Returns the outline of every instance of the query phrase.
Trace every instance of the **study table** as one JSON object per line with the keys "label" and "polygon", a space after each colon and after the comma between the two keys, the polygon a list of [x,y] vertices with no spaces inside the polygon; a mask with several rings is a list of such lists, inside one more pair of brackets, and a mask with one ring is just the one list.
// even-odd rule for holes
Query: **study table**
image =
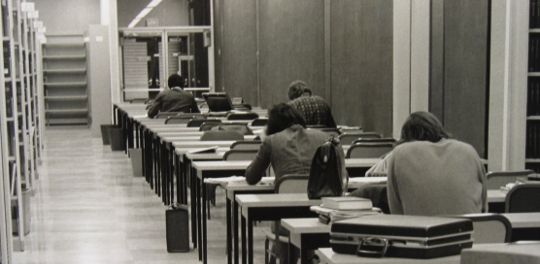
{"label": "study table", "polygon": [[[310,210],[310,206],[321,205],[321,199],[309,199],[306,193],[297,193],[291,194],[287,193],[283,194],[248,194],[236,195],[236,201],[241,211],[242,218],[241,223],[242,253],[242,263],[253,264],[253,221],[278,221],[284,218],[302,218],[317,217],[316,213]],[[276,222],[276,229],[279,229],[279,222]]]}
{"label": "study table", "polygon": [[316,252],[320,259],[320,264],[365,264],[400,263],[411,263],[456,264],[460,264],[460,255],[456,255],[438,258],[426,259],[400,258],[386,257],[382,258],[370,257],[361,257],[351,254],[340,254],[333,252],[332,248],[319,248]]}
{"label": "study table", "polygon": [[[250,185],[245,181],[245,177],[233,177],[226,179],[207,179],[207,182],[218,183],[226,190],[226,207],[227,235],[227,249],[228,263],[232,263],[232,257],[234,256],[235,263],[238,263],[239,250],[238,245],[238,205],[235,199],[235,196],[241,194],[251,194],[274,193],[274,177],[263,177],[259,183],[255,185]],[[386,177],[358,177],[356,178],[351,178],[348,185],[349,189],[355,189],[365,184],[382,182],[386,181]]]}
{"label": "study table", "polygon": [[[256,220],[275,220],[285,218],[305,218],[310,217],[305,215],[291,216],[294,214],[285,209],[284,211],[287,216],[281,215],[278,208],[281,206],[288,207],[287,202],[279,203],[282,201],[287,201],[291,198],[289,194],[247,194],[245,195],[236,195],[237,206],[241,208],[242,218],[242,232],[245,232],[245,221],[251,217],[252,221],[248,221],[247,231],[248,229],[248,243],[253,240],[249,233],[252,228],[252,222]],[[495,202],[501,199],[499,194],[505,195],[504,192],[499,191],[500,193],[493,192],[488,193],[488,202]],[[242,258],[244,264],[247,259],[248,263],[252,263],[253,259],[252,252],[252,248],[248,248],[247,252],[252,254],[246,257],[244,254],[245,250],[241,251],[243,252]],[[267,209],[277,215],[267,217],[271,218],[273,219],[261,219],[256,214],[260,213],[265,214]],[[296,197],[298,200],[293,202],[300,202],[304,201],[303,197],[307,198],[307,194],[303,193]],[[244,235],[242,235],[242,248],[245,249],[245,244]],[[321,201],[319,200],[310,200],[318,202],[313,205],[320,205]],[[284,195],[285,198],[270,197],[273,196],[281,196]],[[495,197],[490,197],[490,193]],[[311,217],[317,217],[316,214]],[[308,211],[309,207],[307,207]]]}
{"label": "study table", "polygon": [[[244,175],[247,168],[252,161],[196,161],[191,163],[192,167],[192,170],[190,178],[191,210],[197,213],[196,219],[197,221],[196,228],[193,220],[192,223],[192,230],[197,229],[198,242],[204,244],[206,236],[206,222],[207,214],[206,187],[205,178],[215,178]],[[347,169],[362,168],[369,168],[381,159],[376,158],[374,159],[346,159],[345,164]],[[198,192],[202,189],[202,193]],[[192,212],[192,220],[194,216]]]}
{"label": "study table", "polygon": [[[306,260],[304,257],[307,251],[319,248],[327,247],[331,246],[329,242],[331,226],[321,223],[318,218],[289,218],[281,220],[281,225],[290,232],[289,238],[290,242],[290,246],[294,246],[300,250],[300,262],[305,264]],[[501,215],[503,215],[510,221],[512,228],[512,233],[520,231],[518,230],[536,231],[536,235],[540,229],[540,213],[506,213]],[[512,234],[512,241],[525,240],[523,239],[515,238]],[[540,239],[537,235],[536,240]],[[370,217],[367,215],[363,217]]]}

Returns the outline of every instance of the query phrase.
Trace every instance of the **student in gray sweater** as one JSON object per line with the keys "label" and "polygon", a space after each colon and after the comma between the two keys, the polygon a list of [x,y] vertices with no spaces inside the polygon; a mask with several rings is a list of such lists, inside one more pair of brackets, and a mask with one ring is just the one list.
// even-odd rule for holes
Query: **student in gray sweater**
{"label": "student in gray sweater", "polygon": [[437,118],[429,112],[415,112],[409,116],[402,128],[401,141],[407,142],[397,145],[387,159],[388,163],[388,178],[387,187],[389,208],[392,214],[420,215],[443,215],[477,213],[487,212],[487,194],[485,169],[475,149],[469,144],[450,138]]}
{"label": "student in gray sweater", "polygon": [[402,127],[401,136],[394,149],[384,159],[369,170],[366,174],[385,174],[389,177],[386,185],[367,185],[354,191],[351,195],[361,197],[370,198],[376,207],[381,208],[385,213],[415,215],[442,215],[476,213],[487,212],[487,194],[485,170],[477,153],[473,147],[466,143],[451,138],[439,121],[433,114],[420,111],[410,115]]}

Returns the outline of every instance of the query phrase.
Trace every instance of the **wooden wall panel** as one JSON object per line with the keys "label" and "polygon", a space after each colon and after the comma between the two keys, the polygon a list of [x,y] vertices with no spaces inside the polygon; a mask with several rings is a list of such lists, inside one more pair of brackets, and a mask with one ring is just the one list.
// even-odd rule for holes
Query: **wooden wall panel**
{"label": "wooden wall panel", "polygon": [[454,137],[473,145],[481,157],[485,156],[485,146],[487,119],[486,112],[487,108],[488,40],[488,15],[489,9],[488,0],[480,1],[458,0],[446,0],[444,6],[444,59],[444,121],[444,125]]}
{"label": "wooden wall panel", "polygon": [[216,61],[220,63],[216,68],[216,83],[220,85],[216,87],[216,91],[224,91],[228,93],[233,97],[243,97],[245,102],[257,105],[257,95],[256,91],[257,83],[257,63],[256,54],[257,50],[256,33],[256,2],[252,0],[237,0],[233,1],[221,0],[215,0],[220,4],[214,6],[220,8],[213,11],[219,13],[220,20],[215,21],[215,30],[220,32],[221,39],[217,42],[216,49]]}
{"label": "wooden wall panel", "polygon": [[358,125],[363,127],[365,131],[376,131],[386,136],[392,136],[392,81],[393,61],[392,30],[393,2],[389,0],[344,0],[331,2],[331,68],[332,108],[337,124]]}
{"label": "wooden wall panel", "polygon": [[287,92],[288,85],[293,81],[299,79],[305,81],[314,93],[324,97],[324,0],[259,0],[259,19],[260,83],[261,105],[265,109],[276,103],[288,101]]}

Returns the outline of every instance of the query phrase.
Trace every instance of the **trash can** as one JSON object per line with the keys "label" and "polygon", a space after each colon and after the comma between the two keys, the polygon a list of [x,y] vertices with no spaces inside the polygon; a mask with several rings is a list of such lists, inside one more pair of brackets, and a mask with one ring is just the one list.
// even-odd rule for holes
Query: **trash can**
{"label": "trash can", "polygon": [[188,210],[186,205],[175,204],[166,209],[166,233],[167,251],[171,253],[180,252],[190,252],[189,241],[189,215]]}
{"label": "trash can", "polygon": [[117,127],[117,126],[110,124],[102,124],[101,127],[101,132],[103,145],[110,145],[109,129],[112,128]]}
{"label": "trash can", "polygon": [[129,149],[129,155],[131,160],[133,173],[133,176],[137,177],[138,176],[143,176],[142,167],[142,150],[141,148],[138,148],[134,149]]}
{"label": "trash can", "polygon": [[[23,212],[24,216],[22,230],[25,235],[29,234],[30,230],[31,218],[30,205],[31,189],[23,189],[22,194],[22,200]],[[16,196],[11,197],[12,220],[12,232],[14,235],[18,235],[18,231],[20,220],[19,222],[18,205],[18,200]]]}
{"label": "trash can", "polygon": [[112,151],[124,151],[125,149],[125,145],[123,133],[123,129],[120,127],[110,127],[108,133],[109,131],[109,136],[111,148]]}

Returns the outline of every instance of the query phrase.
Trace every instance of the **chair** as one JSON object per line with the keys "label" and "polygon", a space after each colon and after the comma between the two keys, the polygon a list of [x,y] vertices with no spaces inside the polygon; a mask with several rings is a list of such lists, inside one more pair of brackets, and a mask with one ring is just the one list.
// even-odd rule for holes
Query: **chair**
{"label": "chair", "polygon": [[245,140],[243,141],[237,141],[233,143],[230,147],[231,150],[257,150],[259,149],[262,142],[259,140]]}
{"label": "chair", "polygon": [[474,231],[472,235],[475,244],[480,243],[484,244],[487,243],[506,243],[511,242],[512,234],[512,226],[509,220],[504,216],[499,214],[493,213],[484,213],[480,214],[468,214],[453,216],[452,217],[466,218],[471,220],[473,224],[473,229]]}
{"label": "chair", "polygon": [[256,113],[252,112],[248,112],[246,113],[231,113],[227,116],[227,120],[252,120],[257,118],[260,116]]}
{"label": "chair", "polygon": [[244,136],[240,133],[237,131],[205,131],[201,137],[200,141],[233,141],[244,140]]}
{"label": "chair", "polygon": [[149,99],[147,98],[134,98],[130,100],[131,105],[132,104],[135,103],[144,103]]}
{"label": "chair", "polygon": [[[307,188],[308,184],[309,176],[308,174],[292,174],[290,175],[285,175],[278,179],[274,184],[274,193],[307,193]],[[265,241],[265,263],[269,263],[269,259],[270,255],[275,255],[275,253],[270,251],[270,245],[275,243],[277,237],[282,246],[286,246],[289,242],[289,238],[285,236],[281,235],[277,235],[269,229],[263,229],[266,236]]]}
{"label": "chair", "polygon": [[535,173],[531,170],[524,170],[522,171],[512,171],[494,172],[490,172],[486,174],[487,180],[487,190],[497,190],[501,188],[499,187],[505,186],[509,183],[515,183],[519,177],[527,180],[527,176]]}
{"label": "chair", "polygon": [[393,143],[385,142],[380,142],[378,143],[358,143],[350,146],[348,150],[345,158],[378,158],[393,150],[394,145]]}
{"label": "chair", "polygon": [[153,118],[156,119],[165,119],[169,117],[177,116],[180,113],[176,112],[160,112]]}
{"label": "chair", "polygon": [[540,183],[534,182],[527,182],[529,183],[518,184],[508,191],[505,202],[505,212],[511,213],[530,212],[540,212],[540,193]]}
{"label": "chair", "polygon": [[190,119],[186,125],[188,127],[200,127],[203,123],[210,122],[216,122],[221,123],[221,120],[217,119],[209,119],[201,118],[197,118],[195,119]]}
{"label": "chair", "polygon": [[248,124],[244,123],[236,123],[232,122],[234,123],[224,123],[220,124],[218,130],[230,131],[231,130],[237,131],[241,133],[243,135],[253,135],[253,131],[248,127]]}
{"label": "chair", "polygon": [[219,126],[222,122],[221,120],[217,119],[207,119],[205,123],[204,121],[200,126],[199,132],[200,131],[208,131],[210,130],[214,127]]}
{"label": "chair", "polygon": [[223,156],[223,160],[227,161],[230,160],[253,160],[259,151],[255,149],[232,149],[226,152],[225,152]]}
{"label": "chair", "polygon": [[198,120],[203,120],[206,118],[203,116],[191,113],[180,113],[175,116],[171,116],[167,117],[164,123],[167,124],[183,124],[187,123],[191,120],[193,119]]}
{"label": "chair", "polygon": [[258,118],[254,119],[251,123],[251,126],[254,127],[260,126],[262,127],[267,125],[268,119],[269,118]]}
{"label": "chair", "polygon": [[338,136],[338,138],[342,145],[351,145],[354,140],[361,138],[381,138],[383,137],[379,134],[375,132],[360,132],[354,133],[350,132],[346,132]]}
{"label": "chair", "polygon": [[383,142],[387,142],[395,144],[397,142],[396,139],[392,138],[358,138],[351,143],[351,145],[358,143],[374,143]]}

